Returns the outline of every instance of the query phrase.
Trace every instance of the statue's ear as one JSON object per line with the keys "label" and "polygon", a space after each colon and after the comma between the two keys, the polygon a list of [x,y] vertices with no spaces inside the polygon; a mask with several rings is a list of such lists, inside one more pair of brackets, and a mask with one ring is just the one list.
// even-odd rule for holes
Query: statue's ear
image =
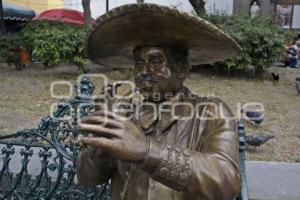
{"label": "statue's ear", "polygon": [[179,61],[177,65],[177,70],[178,68],[177,73],[178,71],[178,77],[183,80],[187,77],[188,73],[188,69],[189,71],[187,64],[187,63],[182,60],[183,61]]}

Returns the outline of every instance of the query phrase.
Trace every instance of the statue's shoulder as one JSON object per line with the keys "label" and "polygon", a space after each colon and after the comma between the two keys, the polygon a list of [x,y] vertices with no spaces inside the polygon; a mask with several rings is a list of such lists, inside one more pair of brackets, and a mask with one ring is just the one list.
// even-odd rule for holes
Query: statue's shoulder
{"label": "statue's shoulder", "polygon": [[189,88],[185,88],[186,90],[186,101],[188,101],[192,103],[192,104],[196,104],[201,103],[206,104],[204,103],[212,104],[214,103],[218,105],[224,104],[227,105],[224,101],[214,95],[206,96],[196,94],[192,92]]}
{"label": "statue's shoulder", "polygon": [[189,96],[189,100],[188,101],[192,103],[195,109],[193,110],[199,112],[203,112],[205,109],[206,111],[208,110],[216,112],[220,114],[222,111],[222,113],[226,113],[226,115],[231,115],[233,114],[228,104],[221,99],[217,97],[213,96],[201,96],[194,94],[191,93]]}

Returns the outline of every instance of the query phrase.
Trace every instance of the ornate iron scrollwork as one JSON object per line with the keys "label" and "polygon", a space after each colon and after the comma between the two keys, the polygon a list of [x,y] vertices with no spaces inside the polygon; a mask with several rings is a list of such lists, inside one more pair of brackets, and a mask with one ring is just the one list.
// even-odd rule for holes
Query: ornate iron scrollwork
{"label": "ornate iron scrollwork", "polygon": [[79,185],[76,178],[76,160],[79,150],[72,142],[78,134],[73,127],[76,126],[78,119],[93,111],[94,107],[94,103],[91,97],[94,89],[94,85],[87,77],[83,77],[79,84],[75,85],[75,98],[68,100],[60,100],[57,105],[57,108],[53,115],[42,118],[36,129],[25,129],[11,135],[0,135],[0,147],[1,151],[0,160],[0,199],[28,199],[32,200],[49,199],[78,199],[91,200],[97,199],[106,200],[110,199],[110,189],[108,185],[89,188]]}

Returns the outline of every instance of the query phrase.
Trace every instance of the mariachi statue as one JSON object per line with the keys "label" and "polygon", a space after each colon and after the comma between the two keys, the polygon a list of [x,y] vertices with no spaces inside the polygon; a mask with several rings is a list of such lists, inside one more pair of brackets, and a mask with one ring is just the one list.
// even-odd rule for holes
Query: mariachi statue
{"label": "mariachi statue", "polygon": [[92,137],[81,137],[78,142],[87,146],[78,157],[77,175],[80,183],[90,186],[100,185],[111,179],[112,195],[112,200],[188,200],[201,199],[232,200],[239,194],[241,186],[238,160],[239,154],[235,120],[232,113],[226,104],[219,99],[200,97],[193,94],[183,83],[189,72],[189,65],[208,63],[224,60],[240,51],[239,45],[229,36],[203,19],[166,7],[150,4],[131,4],[113,9],[97,19],[97,23],[89,31],[86,43],[86,50],[90,59],[97,63],[118,67],[134,67],[134,77],[136,85],[143,97],[137,117],[131,120],[127,120],[115,113],[102,110],[84,118],[78,126],[79,131],[91,133]]}

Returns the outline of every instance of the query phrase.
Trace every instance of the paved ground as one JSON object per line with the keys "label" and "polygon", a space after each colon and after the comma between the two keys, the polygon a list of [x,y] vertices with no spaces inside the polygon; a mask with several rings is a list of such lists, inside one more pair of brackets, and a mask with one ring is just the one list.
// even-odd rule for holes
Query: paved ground
{"label": "paved ground", "polygon": [[295,163],[273,162],[267,162],[247,161],[246,164],[246,170],[248,182],[248,187],[249,195],[251,200],[300,200],[300,163]]}

